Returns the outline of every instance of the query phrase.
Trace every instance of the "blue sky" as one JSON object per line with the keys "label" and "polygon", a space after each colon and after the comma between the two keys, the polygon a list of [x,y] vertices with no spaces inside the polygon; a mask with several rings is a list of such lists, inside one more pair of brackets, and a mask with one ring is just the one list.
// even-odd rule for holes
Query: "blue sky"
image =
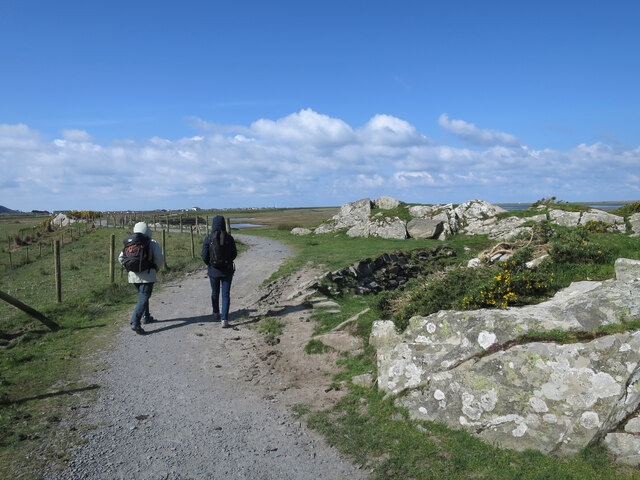
{"label": "blue sky", "polygon": [[477,197],[492,202],[532,202],[551,195],[566,201],[638,200],[640,196],[640,28],[640,3],[631,1],[531,2],[495,1],[234,1],[112,1],[108,2],[3,0],[0,6],[0,204],[13,209],[81,209],[104,210],[204,207],[299,206],[339,205],[366,197],[391,196],[410,203],[460,203]]}

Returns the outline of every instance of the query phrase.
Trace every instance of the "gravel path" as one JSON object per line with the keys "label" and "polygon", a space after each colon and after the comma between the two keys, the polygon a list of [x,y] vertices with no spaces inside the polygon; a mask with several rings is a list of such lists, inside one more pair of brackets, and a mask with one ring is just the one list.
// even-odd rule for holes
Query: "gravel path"
{"label": "gravel path", "polygon": [[257,301],[259,285],[274,272],[289,254],[286,247],[272,240],[245,235],[235,237],[252,247],[236,260],[237,271],[232,286],[231,323],[238,326],[234,329],[222,329],[219,323],[210,322],[210,286],[204,270],[172,283],[166,284],[151,297],[151,313],[159,322],[144,327],[149,333],[145,336],[134,335],[127,324],[119,334],[116,347],[100,359],[111,367],[98,373],[90,381],[102,386],[96,401],[89,406],[79,423],[98,427],[83,434],[87,443],[72,453],[72,460],[66,471],[45,473],[45,479],[208,479],[231,478],[270,479],[327,479],[360,478],[363,474],[326,445],[321,437],[306,428],[283,407],[254,385],[248,385],[242,378],[242,372],[255,367],[252,356],[245,346],[259,334],[245,327],[248,315]]}

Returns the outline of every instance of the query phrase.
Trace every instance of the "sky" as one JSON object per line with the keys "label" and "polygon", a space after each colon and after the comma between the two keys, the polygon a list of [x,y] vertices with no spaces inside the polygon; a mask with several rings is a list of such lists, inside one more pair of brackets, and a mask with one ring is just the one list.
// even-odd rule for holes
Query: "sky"
{"label": "sky", "polygon": [[0,0],[0,205],[17,210],[150,210],[154,209],[336,206],[368,197],[390,196],[408,203],[460,203],[476,198],[495,203],[532,202],[547,197],[575,201],[640,200],[640,1],[502,1],[326,0],[321,2],[287,1],[89,1]]}

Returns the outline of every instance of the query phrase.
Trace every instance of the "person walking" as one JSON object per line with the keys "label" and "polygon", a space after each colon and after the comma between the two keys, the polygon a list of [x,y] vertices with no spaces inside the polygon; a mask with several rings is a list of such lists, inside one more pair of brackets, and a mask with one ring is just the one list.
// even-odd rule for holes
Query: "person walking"
{"label": "person walking", "polygon": [[[211,297],[213,321],[221,320],[221,328],[229,328],[230,291],[235,267],[233,261],[237,256],[237,250],[235,242],[231,234],[226,231],[226,224],[224,216],[215,216],[212,221],[211,233],[205,237],[202,247],[201,258],[208,267],[208,275],[211,286]],[[220,313],[220,295],[222,299],[222,310]]]}
{"label": "person walking", "polygon": [[158,267],[164,264],[164,258],[161,247],[152,237],[152,233],[146,222],[139,222],[134,225],[133,233],[124,240],[124,247],[118,258],[120,262],[128,272],[128,282],[136,287],[138,294],[138,299],[130,320],[132,330],[138,334],[143,335],[147,332],[140,325],[156,322],[149,312],[149,300],[152,294],[154,284],[157,278]]}

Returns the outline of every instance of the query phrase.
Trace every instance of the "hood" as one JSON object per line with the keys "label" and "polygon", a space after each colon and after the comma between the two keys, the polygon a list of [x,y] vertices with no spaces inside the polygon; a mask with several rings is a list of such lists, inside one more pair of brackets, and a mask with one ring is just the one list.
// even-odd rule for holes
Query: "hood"
{"label": "hood", "polygon": [[139,222],[135,224],[133,231],[135,233],[141,233],[150,238],[152,237],[152,235],[151,231],[146,222]]}
{"label": "hood", "polygon": [[225,218],[222,216],[218,215],[213,218],[211,225],[211,231],[226,231],[226,225]]}

